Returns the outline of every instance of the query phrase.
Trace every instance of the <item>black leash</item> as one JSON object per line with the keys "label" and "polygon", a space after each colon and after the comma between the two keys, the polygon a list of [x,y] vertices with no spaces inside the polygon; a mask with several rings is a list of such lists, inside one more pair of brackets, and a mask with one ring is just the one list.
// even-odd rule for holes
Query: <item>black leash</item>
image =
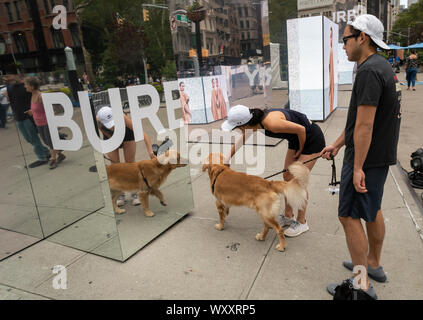
{"label": "black leash", "polygon": [[142,169],[140,167],[140,172],[142,177],[148,188],[148,189],[152,189],[151,188],[148,182],[143,173]]}
{"label": "black leash", "polygon": [[[335,159],[333,155],[331,155],[332,165],[332,176],[331,181],[329,184],[329,186],[335,187],[340,184],[336,177],[336,170]],[[288,171],[285,169],[269,176],[264,178],[264,179],[268,179],[275,176]],[[303,162],[303,164],[307,164],[308,163],[316,160],[320,158],[322,156],[318,156],[314,158],[307,161]],[[331,191],[331,192],[333,196],[336,192],[334,191]]]}
{"label": "black leash", "polygon": [[224,170],[223,168],[216,176],[213,182],[211,187],[212,191],[213,196],[214,195],[215,185],[216,181],[218,177]]}
{"label": "black leash", "polygon": [[[264,178],[264,179],[268,179],[275,176],[288,171],[287,169],[283,169],[283,170],[269,176]],[[322,156],[318,156],[314,158],[313,158],[302,163],[302,164],[306,164],[310,162],[314,161],[320,158]]]}
{"label": "black leash", "polygon": [[[332,174],[331,183],[329,183],[329,186],[335,187],[341,183],[336,179],[336,172],[335,159],[333,155],[331,155],[332,165]],[[336,192],[335,191],[331,191],[331,192],[333,196]]]}

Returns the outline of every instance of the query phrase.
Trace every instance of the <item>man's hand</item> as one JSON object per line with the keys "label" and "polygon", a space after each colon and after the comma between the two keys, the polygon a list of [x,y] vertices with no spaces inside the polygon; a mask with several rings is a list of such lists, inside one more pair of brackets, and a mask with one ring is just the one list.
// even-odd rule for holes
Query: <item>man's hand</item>
{"label": "man's hand", "polygon": [[330,160],[331,160],[331,155],[334,157],[338,154],[339,150],[340,149],[332,145],[328,145],[330,146],[327,146],[321,151],[320,156],[325,159]]}
{"label": "man's hand", "polygon": [[366,189],[365,182],[365,175],[362,169],[354,169],[353,179],[353,183],[355,188],[357,192],[362,193],[367,193],[368,190]]}
{"label": "man's hand", "polygon": [[32,111],[30,110],[26,110],[28,111],[23,112],[30,116],[32,116]]}

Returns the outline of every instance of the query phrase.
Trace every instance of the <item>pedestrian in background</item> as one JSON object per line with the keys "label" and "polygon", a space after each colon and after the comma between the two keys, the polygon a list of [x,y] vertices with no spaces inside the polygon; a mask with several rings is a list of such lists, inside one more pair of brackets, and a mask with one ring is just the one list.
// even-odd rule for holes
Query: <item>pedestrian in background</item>
{"label": "pedestrian in background", "polygon": [[44,143],[49,147],[50,151],[50,157],[49,162],[50,169],[55,169],[59,163],[60,163],[66,158],[62,151],[54,149],[52,141],[45,111],[43,103],[41,96],[40,85],[40,81],[35,77],[26,77],[25,80],[25,88],[27,92],[31,93],[31,109],[25,112],[30,116],[32,116],[35,123],[38,131]]}
{"label": "pedestrian in background", "polygon": [[[346,146],[342,171],[339,199],[338,215],[346,236],[346,241],[352,261],[345,261],[343,266],[354,271],[354,277],[360,276],[360,290],[372,298],[378,299],[373,287],[368,281],[368,276],[379,282],[385,282],[387,278],[380,262],[385,230],[384,220],[381,209],[383,191],[389,167],[396,163],[400,121],[400,100],[396,90],[396,78],[391,66],[386,59],[377,53],[377,48],[390,49],[383,41],[384,26],[374,15],[365,14],[358,17],[345,28],[343,42],[349,61],[356,61],[358,66],[349,107],[345,130],[332,145],[325,147],[320,154],[327,159],[338,154],[340,147]],[[335,283],[328,286],[328,292],[334,296],[336,288],[342,283]],[[366,222],[367,237],[362,225],[361,218]],[[364,273],[354,270],[354,266],[360,266]],[[345,282],[353,284],[353,278],[349,278]]]}
{"label": "pedestrian in background", "polygon": [[410,90],[410,85],[412,86],[412,90],[415,91],[415,87],[416,77],[418,69],[418,57],[415,49],[413,49],[410,54],[406,61],[406,67],[407,79],[408,85],[407,90]]}
{"label": "pedestrian in background", "polygon": [[34,168],[48,163],[50,156],[49,149],[42,144],[38,134],[37,129],[32,119],[27,112],[31,107],[31,93],[27,92],[21,75],[6,75],[6,81],[8,84],[8,96],[15,120],[19,131],[26,141],[32,145],[38,160],[28,165],[29,168]]}

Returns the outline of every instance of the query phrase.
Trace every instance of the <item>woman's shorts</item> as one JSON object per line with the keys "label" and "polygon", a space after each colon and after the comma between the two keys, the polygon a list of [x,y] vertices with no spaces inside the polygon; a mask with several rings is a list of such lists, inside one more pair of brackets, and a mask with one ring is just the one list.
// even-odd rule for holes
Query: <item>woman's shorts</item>
{"label": "woman's shorts", "polygon": [[53,150],[53,146],[50,133],[48,126],[49,125],[45,125],[43,126],[37,126],[37,129],[42,140],[49,148],[49,149]]}
{"label": "woman's shorts", "polygon": [[[325,140],[324,135],[321,129],[317,124],[313,122],[308,132],[307,131],[306,141],[303,149],[302,154],[308,155],[310,154],[319,153],[325,148],[326,144]],[[298,150],[299,148],[298,138],[293,139],[288,139],[288,148],[294,150]]]}
{"label": "woman's shorts", "polygon": [[340,188],[338,214],[339,217],[351,217],[354,219],[363,219],[367,222],[374,222],[378,212],[381,208],[384,186],[386,180],[389,167],[388,166],[364,169],[363,170],[365,174],[365,185],[368,192],[366,193],[357,193],[353,184],[353,178],[354,168],[352,164],[344,163],[342,168]]}

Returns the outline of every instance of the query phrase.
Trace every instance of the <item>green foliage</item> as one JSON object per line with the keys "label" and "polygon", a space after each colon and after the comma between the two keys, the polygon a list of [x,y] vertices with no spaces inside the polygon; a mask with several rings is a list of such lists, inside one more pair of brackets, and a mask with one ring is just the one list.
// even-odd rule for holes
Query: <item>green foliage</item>
{"label": "green foliage", "polygon": [[286,21],[289,19],[297,18],[297,0],[287,0],[283,1],[277,0],[269,0],[269,10],[270,14],[269,18],[270,40],[273,43],[280,43],[280,48],[281,64],[280,62],[282,79],[286,79],[287,75],[288,54],[287,51],[287,32]]}
{"label": "green foliage", "polygon": [[92,64],[99,82],[103,87],[113,85],[118,86],[122,85],[122,79],[130,75],[144,79],[144,69],[143,58],[147,59],[146,63],[150,65],[149,74],[157,78],[161,78],[161,70],[168,60],[173,60],[173,50],[169,22],[168,11],[156,8],[149,8],[149,21],[142,22],[142,3],[152,3],[147,0],[75,0],[76,6],[82,3],[88,3],[80,13],[82,20],[82,29],[84,37],[84,46],[90,52],[92,59]]}
{"label": "green foliage", "polygon": [[401,13],[399,15],[393,27],[392,31],[401,35],[396,34],[392,34],[392,38],[391,40],[395,43],[400,42],[402,47],[408,45],[407,39],[408,35],[408,31],[410,31],[410,37],[409,41],[410,45],[419,42],[423,42],[423,0],[419,0],[417,3],[410,5],[408,9]]}
{"label": "green foliage", "polygon": [[197,10],[203,7],[197,2],[199,1],[194,1],[192,5],[188,6],[186,10],[189,12],[192,12]]}
{"label": "green foliage", "polygon": [[177,78],[177,70],[176,65],[174,61],[169,61],[169,59],[166,63],[166,65],[161,68],[161,72],[162,76],[166,78],[166,80],[176,80]]}

